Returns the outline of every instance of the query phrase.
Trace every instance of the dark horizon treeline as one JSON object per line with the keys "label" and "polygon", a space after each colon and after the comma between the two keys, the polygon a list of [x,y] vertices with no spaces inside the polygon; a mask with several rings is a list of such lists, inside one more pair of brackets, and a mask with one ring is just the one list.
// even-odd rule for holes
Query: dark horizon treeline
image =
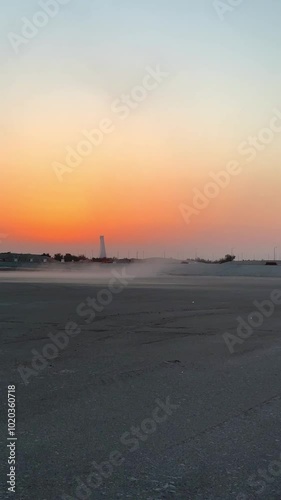
{"label": "dark horizon treeline", "polygon": [[83,254],[77,256],[69,253],[67,253],[64,255],[60,253],[56,253],[53,258],[49,253],[44,253],[43,256],[51,258],[59,262],[65,261],[63,262],[79,262],[83,261],[102,262],[112,262],[116,261],[125,262],[130,262],[136,259],[129,259],[125,258],[123,259],[119,259],[115,257],[111,258],[96,258],[94,257],[89,259]]}

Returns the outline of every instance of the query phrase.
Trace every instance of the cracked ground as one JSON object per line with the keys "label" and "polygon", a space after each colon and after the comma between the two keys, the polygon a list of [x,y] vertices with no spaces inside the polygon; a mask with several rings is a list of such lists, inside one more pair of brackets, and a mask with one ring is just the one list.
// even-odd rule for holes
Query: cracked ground
{"label": "cracked ground", "polygon": [[[281,474],[267,475],[272,464],[281,458],[281,343],[280,338],[281,306],[276,306],[274,313],[242,343],[235,345],[235,353],[230,353],[222,337],[225,332],[236,334],[238,315],[246,319],[256,309],[252,302],[267,300],[274,289],[281,289],[281,279],[191,277],[181,280],[145,282],[127,287],[89,324],[76,313],[76,307],[88,297],[95,297],[102,284],[1,283],[0,300],[1,335],[1,366],[2,408],[6,408],[6,386],[15,383],[17,390],[17,498],[43,500],[83,498],[102,499],[230,499],[243,500],[261,498],[280,500],[281,495]],[[50,339],[49,335],[64,331],[68,321],[77,322],[81,330],[58,355],[30,377],[26,385],[21,378],[18,367],[31,367],[35,349],[39,354]],[[166,402],[167,398],[178,407],[149,434],[142,436],[135,451],[120,438],[151,417],[158,401]],[[114,466],[98,487],[88,488],[87,479],[91,473],[99,473],[95,465],[107,462],[114,451],[122,454],[122,465]],[[0,427],[2,442],[6,440],[7,428],[4,409]],[[1,462],[1,478],[6,477],[6,456]],[[264,479],[257,471],[265,471]]]}

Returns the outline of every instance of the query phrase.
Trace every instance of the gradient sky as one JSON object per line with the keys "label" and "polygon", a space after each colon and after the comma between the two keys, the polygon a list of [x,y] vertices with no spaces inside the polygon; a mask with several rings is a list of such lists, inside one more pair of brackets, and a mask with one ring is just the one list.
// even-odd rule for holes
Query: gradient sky
{"label": "gradient sky", "polygon": [[[15,53],[8,38],[9,33],[21,34],[24,17],[30,19],[41,9],[35,0],[11,0],[1,5],[0,25],[2,42],[0,52],[1,75],[0,90],[1,101],[0,130],[2,141],[0,176],[1,192],[0,250],[43,252],[67,251],[97,254],[99,234],[105,234],[109,254],[135,256],[137,250],[147,256],[164,255],[178,257],[194,256],[196,250],[201,256],[223,255],[235,247],[235,254],[260,257],[271,255],[275,246],[281,245],[281,222],[280,169],[281,133],[275,133],[274,138],[230,183],[208,206],[186,224],[179,209],[182,203],[192,207],[194,187],[202,191],[209,181],[208,172],[222,170],[230,160],[244,161],[237,149],[239,144],[268,126],[276,108],[281,111],[280,29],[281,3],[274,0],[244,0],[221,20],[211,0],[71,0],[32,38]],[[73,172],[65,174],[59,183],[52,166],[55,161],[65,163],[66,147],[75,148],[82,138],[82,130],[97,128],[104,118],[112,118],[114,129]],[[117,99],[141,84],[148,67],[154,68],[158,65],[170,75],[124,120],[112,112],[111,105]]]}

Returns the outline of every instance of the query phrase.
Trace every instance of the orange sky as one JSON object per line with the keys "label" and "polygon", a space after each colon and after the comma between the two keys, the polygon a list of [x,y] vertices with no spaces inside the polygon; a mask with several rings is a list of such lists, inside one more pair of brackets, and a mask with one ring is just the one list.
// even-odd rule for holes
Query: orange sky
{"label": "orange sky", "polygon": [[[254,162],[244,165],[246,156],[238,152],[238,145],[269,127],[279,102],[280,78],[268,58],[275,53],[275,44],[268,37],[262,53],[253,41],[262,28],[262,16],[248,25],[243,17],[249,16],[248,7],[233,18],[233,29],[226,23],[219,23],[213,11],[182,5],[183,15],[182,19],[164,2],[162,12],[152,9],[148,20],[145,1],[141,11],[126,10],[118,25],[113,24],[115,6],[108,25],[108,12],[99,11],[100,23],[92,11],[80,6],[71,5],[16,56],[8,46],[4,47],[3,79],[0,86],[3,113],[0,119],[0,132],[2,140],[0,167],[1,196],[0,201],[1,218],[0,233],[7,235],[0,242],[0,250],[23,251],[80,251],[89,254],[98,251],[99,235],[104,233],[110,253],[144,252],[148,255],[193,255],[198,248],[202,255],[223,255],[235,246],[237,252],[267,256],[273,246],[279,244],[281,199],[280,194],[280,133],[275,132],[269,142],[256,152]],[[222,171],[231,160],[238,160],[242,166],[240,174],[232,177],[229,186],[209,202],[207,207],[192,217],[188,225],[182,216],[179,206],[193,207],[194,189],[203,191],[210,180],[208,173]],[[99,129],[105,119],[111,121],[112,129],[71,172],[66,172],[59,181],[54,170],[54,161],[65,165],[68,148],[78,149],[85,130]],[[152,84],[150,69],[159,67],[166,76],[148,91],[141,103],[134,100],[146,80]],[[125,96],[129,96],[133,105],[125,120],[112,106]],[[151,22],[151,28],[159,22],[162,30],[143,33],[144,22]],[[7,8],[7,22],[13,23],[15,12]],[[24,7],[20,2],[18,14],[24,15]]]}

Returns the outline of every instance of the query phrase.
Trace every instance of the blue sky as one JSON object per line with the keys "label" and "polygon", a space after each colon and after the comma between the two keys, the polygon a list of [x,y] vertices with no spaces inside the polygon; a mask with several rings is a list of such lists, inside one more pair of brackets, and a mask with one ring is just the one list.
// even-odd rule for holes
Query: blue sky
{"label": "blue sky", "polygon": [[[235,155],[237,145],[249,135],[266,126],[274,108],[281,107],[280,89],[281,3],[276,0],[244,0],[221,20],[212,0],[71,0],[27,43],[19,47],[19,54],[15,54],[8,38],[9,33],[21,34],[24,16],[30,20],[41,8],[37,0],[9,0],[1,5],[0,28],[1,36],[0,63],[2,74],[0,85],[0,98],[3,111],[0,118],[0,135],[3,140],[1,183],[7,182],[8,171],[14,171],[18,188],[10,188],[10,200],[17,192],[19,207],[26,210],[28,194],[22,192],[21,184],[27,179],[37,192],[53,183],[50,161],[52,156],[62,156],[65,146],[77,142],[82,129],[92,120],[94,124],[109,113],[112,101],[139,83],[144,76],[147,67],[159,65],[170,74],[168,82],[141,107],[125,128],[121,128],[99,161],[107,167],[94,179],[90,173],[91,164],[75,174],[76,190],[80,189],[78,199],[85,197],[89,185],[106,185],[110,173],[115,174],[112,157],[119,166],[124,164],[124,173],[135,171],[135,184],[150,175],[155,189],[155,204],[162,206],[156,192],[160,166],[163,179],[174,179],[174,192],[167,192],[163,198],[171,199],[171,213],[183,199],[185,181],[188,191],[193,184],[206,182],[206,175],[211,168],[220,168]],[[237,184],[237,192],[229,195],[230,200],[241,197],[242,211],[248,213],[247,191],[253,190],[253,211],[261,211],[260,193],[261,185],[266,189],[265,199],[274,216],[276,206],[270,204],[270,185],[273,192],[280,182],[279,166],[280,142],[279,137],[265,155],[261,156]],[[65,198],[68,187],[66,183],[60,193],[60,201]],[[49,194],[44,193],[44,199],[52,199],[51,188]],[[205,236],[198,233],[196,237],[203,241]],[[17,225],[14,219],[8,232]],[[233,200],[230,211],[236,208]],[[125,146],[120,152],[120,144]],[[182,233],[178,238],[184,240]]]}

